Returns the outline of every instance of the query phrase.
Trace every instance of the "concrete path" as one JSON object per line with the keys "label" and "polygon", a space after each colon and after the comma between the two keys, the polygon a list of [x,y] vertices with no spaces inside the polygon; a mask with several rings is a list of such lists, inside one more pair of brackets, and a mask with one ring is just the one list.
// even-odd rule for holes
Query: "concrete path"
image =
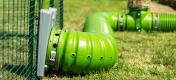
{"label": "concrete path", "polygon": [[155,13],[169,13],[174,14],[172,13],[176,14],[176,10],[175,10],[171,7],[167,5],[159,4],[155,2],[153,2],[151,3],[150,12]]}

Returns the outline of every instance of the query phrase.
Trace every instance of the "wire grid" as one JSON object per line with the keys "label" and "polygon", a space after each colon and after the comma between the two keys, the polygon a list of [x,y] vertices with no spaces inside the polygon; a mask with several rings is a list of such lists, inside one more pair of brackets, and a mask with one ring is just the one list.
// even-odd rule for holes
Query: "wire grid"
{"label": "wire grid", "polygon": [[0,10],[1,8],[0,15],[0,79],[5,79],[3,80],[12,79],[37,79],[36,74],[37,59],[38,33],[39,9],[40,11],[40,0],[0,0]]}
{"label": "wire grid", "polygon": [[60,29],[63,29],[64,25],[64,18],[63,20],[64,16],[64,0],[50,0],[50,7],[56,7],[57,9],[57,13],[58,11],[57,15],[58,13],[57,17],[56,26],[57,24],[59,28],[60,26]]}

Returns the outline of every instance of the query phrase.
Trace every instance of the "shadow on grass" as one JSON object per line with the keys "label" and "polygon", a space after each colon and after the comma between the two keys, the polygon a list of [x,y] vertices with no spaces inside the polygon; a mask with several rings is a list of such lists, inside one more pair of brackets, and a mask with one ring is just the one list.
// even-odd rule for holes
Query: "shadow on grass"
{"label": "shadow on grass", "polygon": [[80,76],[83,77],[88,74],[83,73],[79,74],[69,73],[64,72],[60,70],[59,71],[55,71],[50,69],[51,70],[47,70],[45,73],[45,76],[48,77],[52,78],[52,77],[56,76],[60,78],[66,77],[71,78]]}
{"label": "shadow on grass", "polygon": [[[29,75],[31,72],[30,67],[31,66],[19,65],[6,64],[4,65],[3,66],[1,70],[6,71],[17,74],[19,76],[30,77],[28,76],[32,77]],[[30,75],[34,76],[34,74],[32,74]],[[35,69],[34,67],[33,69]],[[36,73],[35,74],[36,76]],[[8,75],[8,74],[7,73],[7,75]]]}
{"label": "shadow on grass", "polygon": [[69,72],[71,73],[67,72],[64,72],[60,70],[59,71],[55,71],[50,69],[51,70],[47,70],[45,73],[45,76],[51,78],[55,77],[56,76],[59,78],[64,78],[65,77],[70,78],[77,77],[81,77],[90,76],[91,74],[95,74],[99,73],[97,74],[101,73],[105,72],[105,73],[109,72],[109,69],[105,70],[106,69],[103,69],[92,71],[86,73],[82,73],[76,74],[78,73],[73,73]]}
{"label": "shadow on grass", "polygon": [[[1,70],[5,71],[9,71],[7,72],[10,73],[8,72],[13,73],[19,76],[29,77],[30,72],[31,74],[30,66],[20,65],[5,64],[5,66],[4,64]],[[62,78],[65,77],[69,77],[70,78],[78,76],[85,76],[85,74],[79,74],[65,73],[61,71],[48,70],[45,72],[45,76],[48,77],[53,77],[55,75],[58,77]],[[4,74],[7,75],[9,74]],[[35,70],[34,72],[36,72]]]}
{"label": "shadow on grass", "polygon": [[[60,78],[67,77],[68,78],[79,77],[77,76],[82,77],[83,77],[87,75],[89,76],[90,74],[94,74],[103,72],[107,72],[110,70],[100,70],[87,73],[73,74],[75,73],[67,73],[60,70],[61,71],[55,71],[50,69],[45,72],[45,77],[47,77],[51,78],[55,76],[59,77]],[[1,70],[7,71],[15,74],[19,76],[23,76],[27,78],[32,76],[28,75],[31,73],[30,66],[20,65],[5,64],[5,66],[4,64]],[[32,74],[31,75],[35,77],[34,75],[36,75],[36,73]],[[34,71],[32,72],[36,72],[38,71]],[[36,78],[39,79],[39,77]]]}

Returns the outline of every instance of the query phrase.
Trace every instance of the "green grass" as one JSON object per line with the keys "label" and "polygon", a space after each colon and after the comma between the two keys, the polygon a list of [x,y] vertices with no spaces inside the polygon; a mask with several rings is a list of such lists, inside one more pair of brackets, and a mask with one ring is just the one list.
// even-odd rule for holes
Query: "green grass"
{"label": "green grass", "polygon": [[[125,5],[127,4],[126,1],[122,0],[123,1],[116,1],[116,0],[108,2],[103,2],[103,0],[87,0],[81,1],[83,0],[76,0],[72,1],[68,0],[64,0],[64,24],[65,22],[64,26],[66,30],[73,30],[82,31],[86,17],[94,13],[99,12],[103,12],[101,11],[107,12],[107,11],[109,12],[110,11],[122,13],[127,12],[127,9]],[[60,3],[56,0],[56,4],[55,4],[58,9],[59,9],[59,5],[57,4]]]}
{"label": "green grass", "polygon": [[[176,78],[176,32],[164,33],[155,32],[151,33],[125,32],[115,32],[119,53],[118,55],[118,59],[115,65],[108,71],[104,71],[97,73],[99,72],[92,74],[87,74],[83,76],[79,75],[62,74],[54,74],[50,76],[48,76],[42,79],[65,79],[63,80],[72,79],[76,80],[83,79],[87,79],[110,80],[108,79],[115,80],[113,79],[122,80],[120,79],[129,80],[144,80],[175,80]],[[115,0],[108,2],[101,2],[97,0],[65,0],[64,5],[64,26],[67,31],[73,30],[82,31],[86,17],[96,12],[117,12],[122,13],[127,12],[126,3],[127,5],[126,1],[122,1]],[[59,8],[58,3],[57,1],[56,7]]]}

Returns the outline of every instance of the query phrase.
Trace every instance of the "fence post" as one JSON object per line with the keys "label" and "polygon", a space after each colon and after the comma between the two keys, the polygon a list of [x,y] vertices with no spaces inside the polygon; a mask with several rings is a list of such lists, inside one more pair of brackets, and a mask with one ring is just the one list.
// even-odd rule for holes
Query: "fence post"
{"label": "fence post", "polygon": [[50,7],[52,7],[53,9],[54,5],[54,0],[50,0]]}
{"label": "fence post", "polygon": [[63,19],[63,14],[64,16],[63,11],[64,13],[63,9],[64,7],[63,4],[64,6],[63,0],[60,0],[60,18],[59,16],[60,20],[60,29],[63,29],[63,24],[64,26]]}
{"label": "fence post", "polygon": [[30,74],[29,80],[32,80],[33,74],[33,48],[34,44],[33,46],[34,42],[33,39],[34,41],[34,27],[35,13],[35,0],[30,0],[30,8],[29,21],[29,44],[28,42],[29,48],[29,55],[28,53],[29,57],[28,63],[29,65],[29,71],[30,69],[29,76]]}

